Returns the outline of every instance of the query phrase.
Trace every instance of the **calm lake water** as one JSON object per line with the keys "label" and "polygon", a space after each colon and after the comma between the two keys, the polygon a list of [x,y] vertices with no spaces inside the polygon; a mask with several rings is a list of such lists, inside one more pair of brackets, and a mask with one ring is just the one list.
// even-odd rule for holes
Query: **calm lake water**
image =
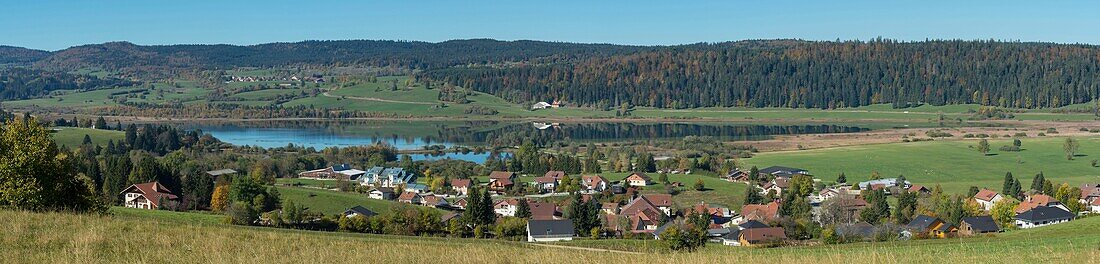
{"label": "calm lake water", "polygon": [[[444,146],[517,145],[524,140],[531,139],[542,142],[564,141],[585,142],[611,142],[679,139],[688,136],[706,136],[735,141],[764,140],[776,135],[864,132],[871,129],[865,126],[854,125],[804,124],[800,125],[728,123],[629,123],[623,122],[547,123],[489,121],[235,121],[223,122],[179,123],[183,129],[198,129],[230,144],[257,146],[268,148],[285,146],[289,144],[318,148],[356,146],[383,143],[391,145],[401,150],[420,150],[427,146],[440,145]],[[437,156],[422,154],[412,155],[417,160],[449,158],[483,162],[489,153],[449,153]]]}

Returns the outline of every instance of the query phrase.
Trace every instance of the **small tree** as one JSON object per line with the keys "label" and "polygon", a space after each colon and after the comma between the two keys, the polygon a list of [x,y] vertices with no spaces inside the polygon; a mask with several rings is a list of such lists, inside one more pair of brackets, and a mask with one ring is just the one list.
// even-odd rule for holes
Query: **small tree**
{"label": "small tree", "polygon": [[526,199],[520,199],[517,205],[517,210],[515,214],[516,217],[526,219],[531,217],[532,213],[530,209],[530,207]]}
{"label": "small tree", "polygon": [[703,180],[701,179],[697,179],[693,187],[694,187],[695,190],[699,191],[703,191],[705,190],[705,186]]}
{"label": "small tree", "polygon": [[990,152],[990,147],[989,143],[986,139],[982,139],[978,144],[977,151],[981,153],[983,154],[981,155],[988,155],[989,150]]}
{"label": "small tree", "polygon": [[840,173],[836,181],[838,183],[846,183],[847,180],[846,177],[845,173],[841,172],[843,173]]}
{"label": "small tree", "polygon": [[1073,159],[1077,152],[1079,148],[1079,142],[1075,139],[1071,137],[1070,137],[1065,140],[1063,145],[1065,154],[1068,161],[1069,160],[1074,160]]}

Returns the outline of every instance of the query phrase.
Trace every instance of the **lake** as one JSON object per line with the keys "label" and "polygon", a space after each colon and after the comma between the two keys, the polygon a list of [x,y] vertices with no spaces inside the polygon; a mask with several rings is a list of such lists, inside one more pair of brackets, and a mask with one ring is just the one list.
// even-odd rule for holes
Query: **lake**
{"label": "lake", "polygon": [[[286,146],[290,144],[317,148],[358,146],[379,143],[389,144],[400,150],[421,150],[428,146],[441,145],[449,148],[455,146],[516,146],[527,140],[542,142],[570,141],[575,142],[608,142],[674,140],[689,136],[709,136],[725,140],[738,141],[762,140],[782,135],[865,132],[872,129],[864,125],[800,124],[775,124],[684,122],[600,122],[550,123],[502,121],[323,121],[215,121],[177,124],[182,128],[202,130],[227,143],[269,148]],[[450,158],[483,162],[489,153],[447,153],[442,155],[412,154],[415,160]]]}

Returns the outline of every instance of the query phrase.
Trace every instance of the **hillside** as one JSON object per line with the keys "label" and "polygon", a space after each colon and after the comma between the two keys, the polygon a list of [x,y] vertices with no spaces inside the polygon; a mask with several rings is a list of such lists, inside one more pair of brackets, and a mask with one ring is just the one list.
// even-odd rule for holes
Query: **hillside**
{"label": "hillside", "polygon": [[[576,248],[547,247],[525,243],[485,240],[391,236],[315,232],[232,226],[213,223],[202,214],[146,212],[138,210],[116,210],[116,216],[75,215],[63,213],[32,213],[1,210],[0,220],[6,223],[0,230],[0,250],[11,253],[6,260],[19,263],[101,263],[134,262],[231,263],[313,262],[324,263],[367,261],[384,259],[405,263],[440,263],[440,255],[457,263],[513,263],[548,262],[571,263],[636,263],[639,258],[660,263],[713,263],[716,258],[741,262],[885,263],[924,263],[928,261],[986,263],[1011,261],[1021,263],[1085,263],[1100,257],[1095,248],[1100,241],[1100,218],[1093,217],[1049,227],[1003,233],[993,237],[912,241],[907,242],[871,243],[767,249],[732,248],[711,244],[696,253],[661,254],[595,251]],[[643,241],[608,241],[618,244],[635,245],[644,248]],[[579,241],[560,245],[595,246],[608,243],[586,243]]]}
{"label": "hillside", "polygon": [[7,64],[20,64],[31,63],[47,57],[50,53],[47,51],[37,50],[18,47],[0,45],[0,65]]}

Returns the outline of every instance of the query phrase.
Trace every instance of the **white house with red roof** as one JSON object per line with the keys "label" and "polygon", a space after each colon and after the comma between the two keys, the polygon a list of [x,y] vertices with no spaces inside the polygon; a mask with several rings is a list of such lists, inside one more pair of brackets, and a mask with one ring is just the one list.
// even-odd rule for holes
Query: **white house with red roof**
{"label": "white house with red roof", "polygon": [[982,206],[984,210],[988,211],[992,209],[993,205],[1004,198],[1004,196],[994,191],[987,189],[983,188],[973,197],[978,204]]}
{"label": "white house with red roof", "polygon": [[125,189],[120,193],[124,198],[123,203],[125,207],[147,209],[157,209],[165,205],[164,203],[179,203],[179,197],[171,193],[168,189],[158,182],[154,181],[145,183],[135,184]]}

